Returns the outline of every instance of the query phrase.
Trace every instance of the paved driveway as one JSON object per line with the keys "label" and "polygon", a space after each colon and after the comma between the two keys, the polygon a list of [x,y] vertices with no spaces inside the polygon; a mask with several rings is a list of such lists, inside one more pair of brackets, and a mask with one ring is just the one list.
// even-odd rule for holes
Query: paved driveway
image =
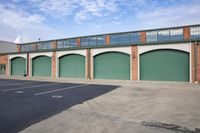
{"label": "paved driveway", "polygon": [[4,79],[0,79],[0,133],[14,133],[20,131],[33,124],[50,117],[67,109],[77,104],[81,104],[85,101],[96,97],[104,94],[115,89],[120,86],[103,85],[87,84],[61,83],[51,82],[27,81],[29,80],[18,80]]}
{"label": "paved driveway", "polygon": [[[87,101],[82,104],[74,106],[67,110],[61,113],[41,122],[31,126],[20,133],[65,133],[125,133],[174,133],[178,132],[183,133],[183,132],[194,133],[196,128],[200,128],[200,85],[195,84],[183,83],[178,83],[138,82],[129,82],[124,84],[120,87],[103,95]],[[98,82],[102,84],[105,82]]]}

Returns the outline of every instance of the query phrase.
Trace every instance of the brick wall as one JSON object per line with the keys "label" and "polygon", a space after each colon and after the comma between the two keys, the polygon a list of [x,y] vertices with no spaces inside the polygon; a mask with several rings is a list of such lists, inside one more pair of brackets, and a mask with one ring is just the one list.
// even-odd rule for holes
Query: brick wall
{"label": "brick wall", "polygon": [[138,46],[131,46],[131,50],[132,64],[131,63],[132,67],[132,80],[138,80]]}
{"label": "brick wall", "polygon": [[57,41],[53,41],[52,44],[52,49],[56,49],[57,47]]}
{"label": "brick wall", "polygon": [[81,44],[81,39],[79,38],[76,39],[77,45],[79,48]]}
{"label": "brick wall", "polygon": [[91,51],[88,49],[86,49],[86,58],[85,56],[86,60],[85,58],[86,64],[86,72],[85,70],[86,79],[89,79],[90,77],[89,73],[90,75],[89,71],[90,67],[89,68],[90,62],[88,61],[90,61],[89,57],[90,59],[89,55],[90,56],[89,52]]}
{"label": "brick wall", "polygon": [[56,69],[57,64],[56,66],[56,59],[57,61],[56,56],[56,52],[54,50],[52,58],[52,78],[55,79],[56,79],[57,76],[55,75],[57,74],[56,71],[57,67]]}
{"label": "brick wall", "polygon": [[197,67],[196,65],[197,69],[197,73],[196,71],[197,75],[197,79],[196,79],[200,84],[200,41],[196,46],[196,63]]}
{"label": "brick wall", "polygon": [[110,44],[110,35],[106,35],[106,46],[109,46]]}
{"label": "brick wall", "polygon": [[18,43],[16,46],[17,46],[17,52],[20,53],[21,51],[21,47]]}
{"label": "brick wall", "polygon": [[196,82],[200,83],[200,42],[196,43],[192,43],[191,48],[191,57],[192,59],[191,58],[192,68],[192,81],[193,83]]}
{"label": "brick wall", "polygon": [[94,70],[93,65],[93,59],[92,50],[90,50],[90,63],[89,61],[90,65],[90,79],[94,79],[94,77],[93,74],[94,76],[93,72],[93,68]]}
{"label": "brick wall", "polygon": [[195,62],[194,53],[195,49],[193,48],[195,48],[195,44],[192,44],[191,47],[191,68],[192,66],[191,71],[191,79],[194,84],[195,81]]}
{"label": "brick wall", "polygon": [[146,32],[140,32],[140,40],[142,43],[146,43]]}
{"label": "brick wall", "polygon": [[0,64],[5,64],[6,66],[6,74],[8,77],[9,73],[8,62],[8,55],[0,55]]}
{"label": "brick wall", "polygon": [[31,54],[27,53],[27,78],[31,77],[30,72],[30,55]]}
{"label": "brick wall", "polygon": [[184,26],[183,31],[184,40],[189,40],[190,38],[190,28],[189,27],[185,27]]}

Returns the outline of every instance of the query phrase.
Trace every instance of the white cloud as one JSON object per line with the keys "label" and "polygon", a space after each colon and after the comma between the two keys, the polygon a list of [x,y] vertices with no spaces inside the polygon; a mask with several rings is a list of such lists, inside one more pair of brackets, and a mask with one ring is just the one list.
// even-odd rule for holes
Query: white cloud
{"label": "white cloud", "polygon": [[65,0],[42,0],[44,1],[38,0],[30,0],[29,3],[30,3],[36,7],[45,14],[57,17],[61,17],[73,14],[75,14],[75,15],[74,19],[77,21],[85,20],[86,19],[90,16],[95,16],[100,17],[104,15],[106,11],[107,12],[112,12],[116,11],[117,7],[117,5],[116,0],[69,0],[71,1]]}
{"label": "white cloud", "polygon": [[199,14],[200,5],[198,1],[193,1],[195,2],[188,3],[184,5],[184,4],[177,6],[169,6],[165,8],[161,7],[156,7],[150,11],[146,10],[147,11],[142,11],[137,13],[137,17],[141,23],[142,24],[146,27],[154,27],[173,26],[190,24],[196,24],[200,22],[200,12]]}
{"label": "white cloud", "polygon": [[2,5],[0,5],[0,30],[1,28],[0,33],[1,34],[0,39],[3,40],[11,41],[13,42],[16,38],[17,36],[21,36],[21,41],[24,42],[28,42],[37,40],[38,37],[46,37],[47,35],[45,34],[50,33],[54,30],[44,24],[44,18],[41,16],[37,14],[30,14],[24,11],[20,10],[16,10],[7,8]]}

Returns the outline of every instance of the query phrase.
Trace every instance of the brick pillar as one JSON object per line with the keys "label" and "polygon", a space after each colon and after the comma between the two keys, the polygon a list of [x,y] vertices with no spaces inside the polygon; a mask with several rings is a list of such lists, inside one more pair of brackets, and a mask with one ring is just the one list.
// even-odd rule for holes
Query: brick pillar
{"label": "brick pillar", "polygon": [[141,43],[146,43],[146,32],[140,32],[140,39]]}
{"label": "brick pillar", "polygon": [[195,81],[195,58],[194,54],[195,50],[195,45],[193,42],[191,45],[191,79],[193,84]]}
{"label": "brick pillar", "polygon": [[87,79],[90,79],[90,53],[89,55],[90,49],[86,49],[86,69],[85,76],[86,74],[85,78]]}
{"label": "brick pillar", "polygon": [[106,46],[110,46],[110,35],[106,35],[105,40],[106,38]]}
{"label": "brick pillar", "polygon": [[196,74],[197,72],[197,79],[196,79],[199,84],[200,82],[200,41],[196,46],[196,60],[197,70]]}
{"label": "brick pillar", "polygon": [[79,38],[77,38],[76,41],[77,43],[77,47],[80,47],[81,43],[81,39]]}
{"label": "brick pillar", "polygon": [[31,75],[30,74],[30,53],[27,53],[27,77],[28,79]]}
{"label": "brick pillar", "polygon": [[57,66],[56,63],[57,58],[56,57],[56,51],[53,52],[52,61],[52,78],[55,79],[56,79],[56,73],[57,75],[56,70],[57,68],[55,67]]}
{"label": "brick pillar", "polygon": [[184,26],[183,31],[184,40],[189,40],[190,38],[190,28],[189,27],[185,27]]}
{"label": "brick pillar", "polygon": [[194,42],[196,43],[192,43],[191,48],[191,54],[192,60],[191,58],[192,66],[192,81],[193,83],[196,82],[200,83],[200,42]]}
{"label": "brick pillar", "polygon": [[52,49],[56,49],[57,47],[57,41],[53,41],[52,44]]}
{"label": "brick pillar", "polygon": [[18,44],[16,44],[17,48],[17,52],[20,53],[21,51],[21,46]]}
{"label": "brick pillar", "polygon": [[33,44],[32,45],[32,49],[33,51],[37,50],[37,44],[35,43]]}
{"label": "brick pillar", "polygon": [[131,63],[132,67],[132,78],[131,76],[132,80],[138,80],[138,46],[131,46],[131,53],[132,57],[131,55],[132,59],[132,65]]}
{"label": "brick pillar", "polygon": [[91,49],[89,53],[90,55],[90,79],[94,79],[94,77],[93,74],[94,76],[93,71],[93,60],[92,51]]}

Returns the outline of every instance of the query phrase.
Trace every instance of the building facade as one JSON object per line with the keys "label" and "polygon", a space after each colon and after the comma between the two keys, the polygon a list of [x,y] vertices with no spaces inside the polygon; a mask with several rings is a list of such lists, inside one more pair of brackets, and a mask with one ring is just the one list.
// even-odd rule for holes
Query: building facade
{"label": "building facade", "polygon": [[37,77],[57,79],[58,78],[70,78],[93,79],[129,80],[140,81],[163,81],[200,82],[200,25],[190,25],[188,26],[156,29],[116,33],[78,37],[54,40],[35,42],[17,45],[18,52],[5,53],[0,55],[0,62],[5,64],[6,68],[5,76],[18,76]]}
{"label": "building facade", "polygon": [[[0,54],[6,53],[5,54],[12,52],[16,52],[17,50],[17,45],[16,44],[11,42],[3,41],[0,40]],[[7,68],[6,64],[8,59],[7,60],[7,56],[0,56],[0,75],[5,75],[6,73],[6,66]]]}

